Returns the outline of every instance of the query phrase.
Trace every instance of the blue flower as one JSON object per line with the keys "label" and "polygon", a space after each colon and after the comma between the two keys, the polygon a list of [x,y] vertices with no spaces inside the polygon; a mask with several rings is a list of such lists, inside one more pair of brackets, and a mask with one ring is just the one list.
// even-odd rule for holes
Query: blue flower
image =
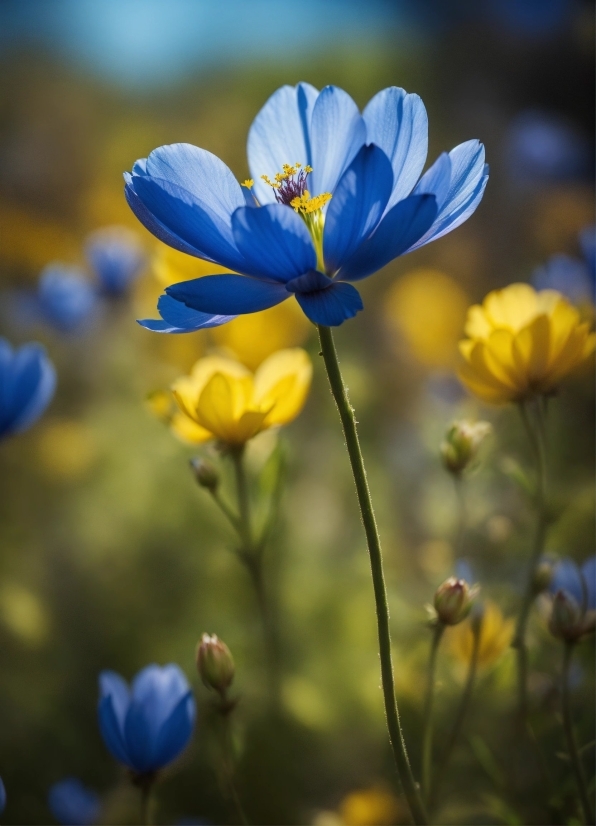
{"label": "blue flower", "polygon": [[109,297],[118,297],[124,295],[141,272],[146,262],[146,257],[137,235],[133,232],[123,227],[114,226],[101,229],[88,236],[86,243],[86,250],[87,258],[100,283],[101,291]]}
{"label": "blue flower", "polygon": [[83,272],[77,268],[56,263],[45,266],[40,278],[37,297],[41,317],[49,324],[59,331],[65,333],[73,333],[80,332],[91,320],[97,309],[97,296],[91,285],[86,279]]}
{"label": "blue flower", "polygon": [[52,785],[49,791],[48,798],[48,806],[54,818],[63,826],[90,826],[98,821],[100,813],[100,799],[96,792],[86,787],[76,778],[66,778]]}
{"label": "blue flower", "polygon": [[100,676],[99,723],[104,742],[115,759],[127,766],[137,775],[150,774],[166,766],[178,757],[188,744],[192,734],[195,718],[195,703],[188,681],[178,666],[171,663],[163,668],[154,664],[146,667],[134,678],[130,691],[127,684],[121,676],[111,671],[103,671]]}
{"label": "blue flower", "polygon": [[6,804],[6,799],[7,799],[5,787],[1,777],[0,779],[0,815],[4,811]]}
{"label": "blue flower", "polygon": [[549,589],[553,595],[562,590],[570,597],[574,599],[578,606],[583,606],[584,610],[596,610],[596,556],[590,556],[580,568],[573,560],[566,558],[560,561],[555,567]]}
{"label": "blue flower", "polygon": [[127,201],[142,224],[159,239],[178,250],[229,268],[234,274],[212,275],[169,286],[157,304],[161,319],[139,322],[153,331],[179,333],[222,324],[239,315],[264,310],[294,296],[311,322],[335,327],[362,309],[362,300],[353,283],[367,277],[398,257],[446,234],[464,222],[478,207],[488,179],[483,146],[473,139],[444,154],[420,177],[427,155],[427,114],[419,97],[394,87],[378,92],[361,115],[352,99],[341,89],[329,85],[320,92],[304,82],[295,87],[285,86],[272,95],[255,119],[248,134],[248,160],[253,178],[240,185],[223,162],[207,151],[188,144],[162,146],[135,164],[130,174],[125,174]]}
{"label": "blue flower", "polygon": [[539,110],[527,110],[520,113],[510,124],[504,145],[505,149],[505,161],[511,179],[516,185],[523,184],[529,185],[578,179],[586,174],[590,167],[590,151],[588,141],[574,126],[562,118]]}
{"label": "blue flower", "polygon": [[587,227],[580,233],[579,240],[583,256],[583,260],[563,254],[557,254],[553,256],[542,266],[536,269],[532,275],[532,282],[537,289],[554,289],[565,295],[573,302],[577,304],[587,301],[594,303],[596,298],[596,227]]}
{"label": "blue flower", "polygon": [[14,350],[9,342],[0,337],[0,439],[28,429],[43,413],[54,395],[56,383],[56,375],[54,367],[42,346],[36,343],[28,343]]}

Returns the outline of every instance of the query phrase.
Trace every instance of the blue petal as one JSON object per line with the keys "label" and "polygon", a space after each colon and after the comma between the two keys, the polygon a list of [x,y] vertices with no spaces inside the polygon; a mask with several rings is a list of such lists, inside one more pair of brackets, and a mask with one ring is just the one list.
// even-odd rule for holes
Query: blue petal
{"label": "blue petal", "polygon": [[313,323],[328,326],[337,326],[354,316],[364,307],[359,293],[351,284],[339,283],[316,271],[312,271],[296,279],[287,285],[289,291],[294,292],[297,300],[305,314]]}
{"label": "blue petal", "polygon": [[2,778],[0,778],[0,815],[4,811],[6,804],[6,799],[7,799],[5,787]]}
{"label": "blue petal", "polygon": [[587,609],[596,610],[596,556],[592,556],[585,561],[582,567],[582,574],[586,585]]}
{"label": "blue petal", "polygon": [[337,276],[343,280],[358,280],[366,277],[380,269],[396,257],[405,253],[426,232],[436,216],[437,211],[436,198],[432,195],[413,195],[395,205],[385,216],[375,231],[358,249],[342,268]]}
{"label": "blue petal", "polygon": [[550,585],[549,590],[554,594],[560,590],[564,590],[571,596],[581,605],[583,602],[584,594],[581,575],[577,565],[572,559],[563,559],[556,565]]}
{"label": "blue petal", "polygon": [[188,307],[204,313],[223,314],[227,315],[251,313],[270,308],[289,297],[285,285],[237,275],[213,275],[174,284],[166,289],[166,294],[183,303]]}
{"label": "blue petal", "polygon": [[315,195],[326,192],[333,193],[342,174],[352,161],[359,150],[366,141],[366,127],[357,107],[351,97],[343,90],[334,86],[327,86],[320,93],[313,107],[311,125],[312,172],[309,181],[311,194]]}
{"label": "blue petal", "polygon": [[84,273],[76,267],[72,267],[57,263],[51,263],[45,267],[41,275],[38,287],[38,296],[39,304],[44,320],[60,331],[66,333],[72,333],[84,329],[98,309],[96,292],[86,278]]}
{"label": "blue petal", "polygon": [[154,332],[179,334],[192,332],[203,329],[219,326],[234,319],[236,315],[216,315],[198,312],[169,296],[164,294],[158,300],[157,308],[163,320],[149,319],[137,320],[141,326]]}
{"label": "blue petal", "polygon": [[[235,270],[243,270],[243,260],[234,243],[231,226],[231,215],[225,218],[213,213],[193,194],[168,180],[137,176],[132,178],[133,189],[151,215],[177,237],[181,238],[193,250],[195,256],[204,258]],[[244,205],[244,198],[240,192],[240,206]]]}
{"label": "blue petal", "polygon": [[238,249],[247,263],[249,270],[263,278],[281,282],[285,282],[297,277],[316,266],[316,255],[311,238],[304,222],[294,210],[281,204],[271,204],[259,209],[245,207],[235,212],[232,221],[234,238]]}
{"label": "blue petal", "polygon": [[437,197],[439,209],[435,220],[429,230],[410,249],[417,249],[432,240],[436,240],[462,224],[474,212],[481,200],[488,180],[488,166],[484,163],[485,154],[484,147],[478,140],[470,140],[454,148],[449,154],[451,167],[448,191],[443,195],[445,188],[442,174],[437,175],[434,181],[430,169],[423,177],[416,188],[414,193],[433,192]]}
{"label": "blue petal", "polygon": [[24,431],[40,417],[53,397],[56,385],[56,372],[43,347],[36,343],[26,344],[13,353],[8,342],[2,340],[2,359],[0,363],[0,434],[5,435]]}
{"label": "blue petal", "polygon": [[144,704],[152,724],[157,730],[170,715],[182,697],[186,695],[189,690],[189,684],[182,670],[176,665],[171,663],[163,667],[153,664],[146,667],[138,673],[132,684],[131,692],[132,700]]}
{"label": "blue petal", "polygon": [[247,153],[250,172],[255,182],[253,191],[261,204],[274,203],[275,199],[273,189],[265,184],[261,179],[261,175],[266,174],[271,177],[282,170],[283,164],[292,164],[298,162],[304,165],[312,163],[309,132],[313,107],[319,93],[315,88],[306,83],[300,83],[295,87],[285,86],[277,90],[268,100],[253,121],[248,134]]}
{"label": "blue petal", "polygon": [[126,184],[124,192],[128,205],[142,225],[153,235],[164,243],[181,252],[194,256],[199,256],[198,250],[193,246],[185,241],[169,229],[156,218],[143,203],[135,191],[132,177],[126,172],[124,176]]}
{"label": "blue petal", "polygon": [[123,728],[126,715],[130,701],[130,695],[129,688],[125,680],[116,672],[109,670],[105,670],[100,673],[99,679],[100,693],[100,698],[109,697],[112,699],[114,711],[119,724]]}
{"label": "blue petal", "polygon": [[130,760],[129,765],[137,772],[141,774],[158,769],[156,758],[157,728],[154,724],[145,704],[137,701],[133,700],[127,714],[124,729],[124,735],[126,746],[126,750]]}
{"label": "blue petal", "polygon": [[93,790],[87,788],[77,778],[69,777],[56,783],[50,788],[48,796],[48,806],[54,818],[63,826],[90,826],[98,821],[100,811],[100,798]]}
{"label": "blue petal", "polygon": [[534,271],[531,277],[532,282],[537,290],[551,289],[556,290],[567,296],[572,302],[577,303],[585,299],[592,300],[592,285],[588,268],[584,262],[564,254],[558,254],[551,257],[545,264]]}
{"label": "blue petal", "polygon": [[391,166],[385,153],[376,145],[362,147],[349,167],[342,176],[329,204],[325,222],[323,250],[326,270],[331,273],[337,271],[341,266],[355,251],[364,238],[368,236],[379,222],[391,193],[393,178]]}
{"label": "blue petal", "polygon": [[119,296],[125,293],[140,274],[146,260],[145,253],[136,234],[123,227],[114,226],[97,230],[87,237],[85,244],[86,255],[100,283],[104,293],[111,296]]}
{"label": "blue petal", "polygon": [[581,232],[579,238],[580,244],[585,261],[590,274],[592,290],[591,298],[594,300],[596,281],[596,226],[589,226]]}
{"label": "blue petal", "polygon": [[131,758],[128,753],[122,729],[115,712],[113,700],[111,696],[105,696],[100,701],[98,709],[99,723],[101,733],[106,746],[114,758],[119,762],[132,768]]}
{"label": "blue petal", "polygon": [[167,719],[163,724],[158,736],[156,748],[156,761],[159,767],[165,766],[178,757],[188,744],[192,735],[196,712],[194,698],[189,690],[178,702]]}
{"label": "blue petal", "polygon": [[426,110],[420,97],[415,94],[407,94],[402,88],[390,87],[376,94],[367,105],[363,113],[367,131],[367,142],[376,144],[383,150],[391,162],[393,171],[393,190],[387,206],[387,211],[396,203],[410,194],[420,175],[426,161],[428,146],[428,120]]}

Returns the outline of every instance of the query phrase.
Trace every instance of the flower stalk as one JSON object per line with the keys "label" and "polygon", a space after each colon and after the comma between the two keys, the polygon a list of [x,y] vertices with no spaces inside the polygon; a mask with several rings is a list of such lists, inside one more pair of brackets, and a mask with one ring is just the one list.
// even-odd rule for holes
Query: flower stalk
{"label": "flower stalk", "polygon": [[382,683],[386,717],[390,740],[399,777],[415,824],[427,824],[427,819],[424,804],[413,776],[401,728],[396,698],[392,659],[388,602],[384,577],[381,545],[358,436],[354,410],[351,406],[341,372],[332,332],[329,327],[318,325],[322,356],[324,360],[332,393],[338,408],[354,479],[369,552],[376,608]]}
{"label": "flower stalk", "polygon": [[440,644],[446,626],[441,622],[437,622],[433,629],[433,635],[431,645],[428,672],[428,678],[423,719],[422,779],[422,788],[425,800],[429,801],[431,792],[432,762],[433,716],[435,690],[437,657]]}
{"label": "flower stalk", "polygon": [[567,748],[577,785],[585,822],[587,824],[595,824],[594,815],[577,743],[573,726],[571,710],[569,677],[570,668],[575,645],[573,641],[566,641],[564,645],[564,651],[562,681],[562,702],[563,724]]}
{"label": "flower stalk", "polygon": [[535,418],[533,422],[526,402],[520,402],[519,409],[533,452],[536,466],[535,504],[537,517],[533,545],[528,567],[525,590],[518,619],[513,645],[517,650],[518,672],[518,693],[519,711],[521,722],[525,726],[528,715],[528,652],[526,638],[528,621],[535,596],[536,571],[544,550],[548,522],[546,502],[546,461],[544,411],[539,398],[535,410]]}

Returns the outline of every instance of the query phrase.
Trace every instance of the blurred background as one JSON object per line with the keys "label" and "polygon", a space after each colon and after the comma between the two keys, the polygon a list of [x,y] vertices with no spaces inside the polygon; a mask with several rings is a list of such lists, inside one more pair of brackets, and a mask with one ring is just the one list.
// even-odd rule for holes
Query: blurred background
{"label": "blurred background", "polygon": [[[253,117],[272,92],[285,83],[339,84],[362,106],[380,89],[393,84],[420,95],[429,111],[430,161],[470,137],[485,142],[492,177],[477,213],[456,232],[394,263],[362,285],[366,311],[337,331],[337,343],[358,419],[384,543],[401,712],[414,766],[418,767],[422,697],[429,642],[424,609],[439,582],[454,572],[457,511],[452,482],[439,463],[439,444],[449,423],[460,415],[489,419],[495,431],[467,493],[469,526],[462,552],[488,599],[508,618],[517,612],[532,528],[532,510],[506,472],[505,458],[530,459],[516,410],[484,407],[465,393],[455,377],[466,309],[492,289],[525,280],[554,253],[581,259],[578,234],[594,222],[594,8],[581,0],[386,0],[226,0],[3,0],[0,6],[0,233],[1,333],[16,344],[32,339],[44,342],[58,370],[58,392],[47,414],[31,431],[0,445],[0,771],[8,791],[8,823],[50,823],[46,793],[53,782],[73,773],[103,796],[102,822],[132,822],[131,791],[101,741],[96,721],[97,674],[108,667],[130,678],[148,662],[178,662],[198,689],[199,723],[193,747],[158,788],[156,819],[159,823],[231,822],[213,770],[208,733],[208,699],[194,672],[194,648],[203,630],[225,639],[237,661],[239,784],[252,823],[387,824],[408,822],[396,789],[383,715],[369,565],[339,424],[317,356],[313,330],[298,321],[281,320],[280,343],[304,344],[315,361],[313,388],[303,414],[280,434],[287,470],[281,517],[266,557],[281,639],[281,711],[268,707],[259,617],[245,572],[232,553],[233,538],[220,514],[192,477],[187,460],[198,451],[178,441],[149,408],[147,394],[166,388],[202,355],[224,345],[252,368],[256,343],[211,335],[159,336],[138,327],[134,319],[155,314],[168,254],[136,221],[123,198],[122,173],[160,144],[185,141],[215,152],[241,181],[247,177],[246,135]],[[504,648],[482,669],[464,737],[455,755],[441,823],[577,823],[556,713],[560,650],[537,612],[532,621],[532,691],[545,712],[539,725],[552,778],[547,790],[534,764],[515,754],[509,723],[515,701],[513,652]],[[589,369],[568,382],[549,412],[551,490],[561,515],[549,533],[548,552],[581,560],[593,552],[593,384]],[[31,310],[41,272],[52,261],[81,269],[92,283],[84,242],[90,233],[115,224],[137,232],[147,262],[128,295],[102,301],[79,328],[64,330]],[[466,665],[447,639],[439,664],[437,739],[447,730],[461,693]],[[574,693],[582,743],[594,740],[594,655],[589,643],[579,652]],[[254,473],[266,465],[276,437],[264,433],[249,448]],[[579,302],[588,317],[594,297],[589,292]]]}

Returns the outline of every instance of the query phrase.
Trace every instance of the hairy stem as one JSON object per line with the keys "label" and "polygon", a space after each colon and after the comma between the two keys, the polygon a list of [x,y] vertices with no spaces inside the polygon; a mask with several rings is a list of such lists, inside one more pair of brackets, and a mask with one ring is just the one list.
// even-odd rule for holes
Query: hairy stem
{"label": "hairy stem", "polygon": [[354,411],[350,403],[341,373],[332,333],[329,327],[318,325],[322,353],[332,393],[338,408],[357,492],[358,500],[366,536],[370,560],[376,609],[382,684],[386,717],[390,740],[397,769],[415,824],[427,824],[427,818],[418,787],[413,776],[401,728],[395,692],[390,633],[389,612],[384,576],[381,546],[359,441]]}
{"label": "hairy stem", "polygon": [[566,642],[564,646],[564,654],[562,680],[562,700],[563,724],[567,747],[573,771],[576,781],[586,824],[594,824],[594,815],[576,739],[572,721],[570,697],[569,674],[574,648],[574,642]]}

